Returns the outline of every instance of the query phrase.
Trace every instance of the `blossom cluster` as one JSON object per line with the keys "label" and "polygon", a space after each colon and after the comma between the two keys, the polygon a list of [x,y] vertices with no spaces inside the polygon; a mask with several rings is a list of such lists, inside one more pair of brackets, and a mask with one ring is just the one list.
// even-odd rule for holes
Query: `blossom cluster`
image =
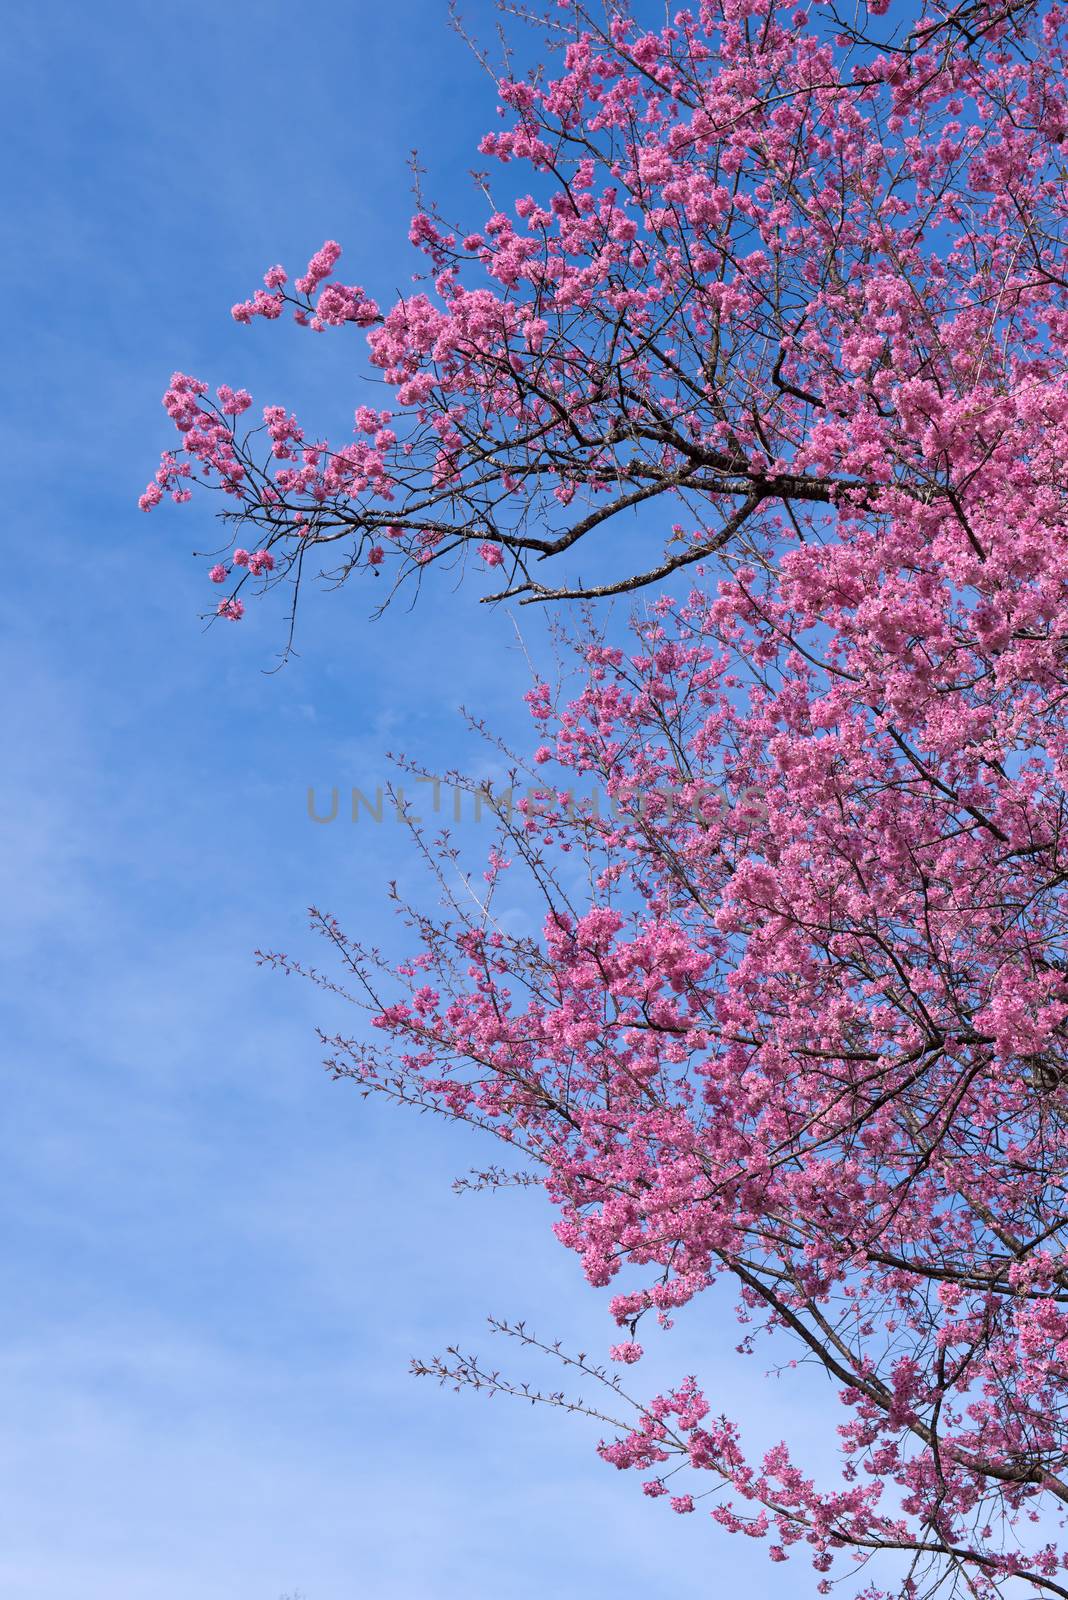
{"label": "blossom cluster", "polygon": [[[805,1440],[753,1454],[731,1409],[691,1376],[642,1399],[600,1452],[681,1515],[704,1507],[725,1531],[763,1539],[776,1563],[806,1555],[825,1593],[836,1561],[905,1554],[909,1600],[951,1578],[984,1600],[1011,1582],[1063,1597],[1068,1559],[1040,1518],[1068,1506],[1068,907],[1068,281],[1064,8],[983,0],[925,7],[898,25],[878,0],[848,22],[832,7],[710,0],[654,29],[628,14],[560,13],[566,45],[545,73],[500,83],[500,127],[481,143],[499,186],[478,226],[458,229],[422,209],[410,230],[428,281],[388,309],[335,277],[341,250],[330,240],[294,282],[277,265],[235,317],[361,328],[386,406],[359,403],[345,439],[327,444],[282,406],[176,374],[163,401],[178,435],[141,499],[145,510],[210,486],[237,532],[208,575],[232,586],[218,613],[239,618],[250,584],[296,583],[317,550],[334,580],[356,571],[410,573],[468,552],[524,601],[649,589],[653,597],[622,644],[594,632],[580,645],[578,693],[540,682],[529,693],[539,772],[562,797],[591,782],[613,801],[608,817],[559,803],[509,812],[479,888],[440,921],[413,911],[417,949],[394,971],[316,912],[380,1041],[333,1039],[330,1067],[369,1089],[476,1124],[542,1177],[558,1239],[611,1301],[618,1372],[639,1378],[649,1339],[729,1282],[748,1354],[760,1347],[821,1364],[837,1394],[841,1479],[827,1485],[800,1463]],[[613,553],[637,511],[651,548],[620,579],[547,583],[587,538]],[[495,906],[521,870],[546,901],[537,937],[517,937]],[[689,566],[701,580],[674,600],[664,582]]]}
{"label": "blossom cluster", "polygon": [[[181,437],[141,499],[145,510],[200,485],[223,492],[227,527],[245,520],[276,557],[275,580],[301,581],[316,550],[331,581],[388,568],[398,578],[473,552],[509,593],[528,599],[632,589],[747,539],[765,539],[782,513],[834,517],[843,505],[885,511],[884,490],[909,484],[950,509],[969,498],[957,451],[996,436],[1001,414],[1063,375],[1068,296],[1063,247],[1067,119],[1063,8],[976,0],[884,28],[875,4],[864,27],[844,25],[825,9],[713,0],[656,31],[623,14],[601,27],[579,10],[553,74],[499,83],[501,126],[480,145],[496,176],[488,211],[475,226],[453,227],[424,207],[409,234],[426,267],[425,281],[391,306],[338,278],[341,245],[328,239],[294,279],[278,264],[232,313],[242,324],[291,314],[310,330],[362,329],[371,371],[390,393],[386,408],[357,404],[350,435],[317,440],[279,404],[253,409],[245,391],[175,379],[164,401]],[[604,583],[551,583],[582,539],[607,552],[640,507],[652,548],[620,579],[606,559]]]}
{"label": "blossom cluster", "polygon": [[[637,616],[628,649],[593,634],[579,645],[580,692],[565,697],[541,681],[527,695],[540,758],[535,764],[608,791],[611,816],[551,802],[504,813],[481,912],[458,900],[445,923],[413,915],[422,943],[392,975],[324,919],[387,1044],[333,1040],[334,1072],[493,1132],[543,1176],[560,1243],[577,1254],[625,1336],[609,1354],[640,1375],[647,1318],[668,1328],[723,1279],[734,1284],[745,1350],[792,1340],[835,1379],[843,1482],[821,1486],[786,1441],[753,1460],[739,1422],[692,1378],[638,1403],[635,1424],[601,1445],[607,1463],[643,1474],[646,1495],[699,1511],[709,1479],[711,1515],[724,1530],[765,1539],[776,1562],[806,1553],[823,1586],[838,1554],[888,1549],[964,1564],[979,1594],[1018,1574],[1039,1590],[1066,1565],[1058,1549],[1027,1535],[1040,1502],[1068,1499],[1068,1233],[1062,1190],[1068,1163],[1068,523],[1068,383],[1028,375],[990,418],[926,399],[926,425],[953,426],[953,454],[972,490],[958,508],[888,485],[877,525],[858,507],[817,538],[783,528],[775,551]],[[539,939],[514,937],[496,917],[495,898],[526,864],[547,903]],[[591,895],[575,904],[575,856]]]}

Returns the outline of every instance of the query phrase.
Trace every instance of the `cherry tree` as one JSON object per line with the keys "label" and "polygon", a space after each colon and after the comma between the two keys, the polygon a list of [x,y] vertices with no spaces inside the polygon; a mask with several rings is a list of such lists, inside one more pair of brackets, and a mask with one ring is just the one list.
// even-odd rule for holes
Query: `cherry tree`
{"label": "cherry tree", "polygon": [[[163,401],[180,434],[140,501],[145,510],[203,484],[221,493],[226,538],[209,576],[228,590],[217,611],[238,619],[251,592],[323,570],[333,584],[359,570],[388,575],[388,590],[432,563],[471,557],[522,603],[636,590],[712,553],[758,547],[809,508],[832,520],[843,505],[880,520],[901,495],[966,518],[974,492],[970,454],[954,455],[954,432],[1027,382],[1051,381],[1061,369],[1067,282],[1063,253],[1066,102],[1061,8],[976,0],[953,8],[935,4],[895,27],[880,0],[849,22],[828,5],[776,8],[765,0],[718,0],[654,30],[614,6],[603,18],[567,4],[549,12],[544,68],[498,81],[500,128],[484,137],[481,220],[452,226],[422,203],[410,231],[426,263],[422,283],[390,308],[337,276],[341,246],[328,240],[292,282],[279,264],[233,313],[238,322],[276,321],[289,312],[309,330],[364,329],[372,387],[341,441],[310,437],[288,408],[273,401],[254,413],[248,392],[175,373]],[[612,552],[640,516],[652,547],[620,577]],[[607,578],[575,580],[579,547]]]}
{"label": "cherry tree", "polygon": [[[540,683],[528,697],[543,739],[535,758],[543,790],[518,802],[486,789],[502,826],[485,878],[453,888],[443,918],[406,907],[412,954],[395,970],[318,911],[312,921],[333,947],[340,970],[307,974],[366,1006],[381,1047],[361,1035],[327,1040],[333,1074],[496,1134],[509,1154],[481,1183],[541,1180],[558,1213],[554,1231],[598,1288],[626,1275],[610,1306],[621,1333],[611,1356],[630,1368],[643,1356],[642,1323],[670,1324],[723,1279],[736,1289],[741,1353],[818,1362],[840,1404],[841,1483],[818,1483],[797,1439],[752,1457],[741,1420],[689,1375],[666,1393],[643,1394],[577,1357],[568,1362],[605,1391],[600,1403],[539,1396],[589,1413],[607,1428],[600,1453],[682,1514],[705,1508],[724,1529],[767,1539],[772,1560],[808,1557],[826,1594],[834,1562],[889,1551],[908,1563],[896,1592],[911,1596],[952,1583],[986,1596],[1021,1578],[1028,1592],[1068,1593],[1068,1553],[1056,1535],[1068,1496],[1068,955],[1065,698],[1068,693],[1068,531],[1053,486],[1068,450],[1068,405],[1046,392],[1026,422],[1005,408],[980,477],[986,492],[965,530],[943,504],[901,511],[875,531],[858,512],[831,541],[809,541],[675,602],[657,599],[626,652],[595,635],[577,645],[584,681],[570,700]],[[497,910],[517,872],[545,898],[539,935],[516,937]],[[446,1382],[530,1393],[457,1350],[416,1368]],[[441,848],[432,854],[447,892],[456,862]]]}
{"label": "cherry tree", "polygon": [[[427,847],[450,901],[442,917],[408,907],[411,958],[393,968],[323,912],[312,916],[341,965],[326,975],[278,953],[265,959],[352,993],[380,1036],[329,1039],[330,1068],[365,1088],[478,1126],[508,1147],[482,1182],[543,1182],[561,1244],[579,1254],[591,1286],[613,1288],[616,1375],[560,1351],[604,1397],[575,1405],[600,1419],[605,1461],[640,1474],[645,1494],[767,1542],[772,1560],[808,1558],[825,1593],[837,1571],[881,1554],[898,1593],[1068,1593],[1068,1554],[1058,1533],[1068,1498],[1068,957],[1064,895],[1068,666],[1068,258],[1065,243],[1065,11],[1028,4],[928,5],[896,24],[883,0],[846,19],[830,7],[719,0],[655,26],[623,11],[552,10],[542,68],[500,78],[500,127],[483,141],[488,217],[466,229],[421,205],[411,229],[428,281],[389,310],[336,275],[340,249],[328,242],[294,283],[276,266],[235,317],[363,328],[384,401],[359,406],[347,441],[310,440],[285,406],[269,404],[253,427],[248,394],[176,374],[164,401],[181,434],[141,504],[220,490],[227,541],[209,575],[229,590],[217,609],[235,620],[254,592],[384,570],[394,584],[472,554],[520,604],[651,589],[625,648],[591,623],[575,640],[577,687],[534,686],[541,800],[505,805],[485,880],[453,890],[452,849]],[[796,1439],[760,1454],[695,1374],[652,1396],[637,1385],[649,1323],[690,1316],[718,1284],[734,1287],[741,1355],[786,1351],[819,1367],[840,1402],[841,1481],[821,1482]],[[538,936],[516,937],[496,909],[516,873],[545,901]],[[458,1350],[419,1370],[478,1387],[517,1387]],[[648,554],[618,574],[620,533]],[[608,576],[576,578],[579,544]]]}

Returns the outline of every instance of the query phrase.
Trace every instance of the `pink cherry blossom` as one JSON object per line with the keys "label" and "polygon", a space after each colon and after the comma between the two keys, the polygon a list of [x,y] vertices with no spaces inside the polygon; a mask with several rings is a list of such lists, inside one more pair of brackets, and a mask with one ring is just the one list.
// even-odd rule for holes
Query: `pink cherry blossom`
{"label": "pink cherry blossom", "polygon": [[632,1364],[638,1361],[643,1353],[642,1346],[632,1341],[628,1341],[610,1347],[609,1355],[612,1360],[628,1364]]}
{"label": "pink cherry blossom", "polygon": [[[879,523],[891,485],[951,509],[970,493],[959,453],[978,414],[1064,376],[1063,155],[1068,129],[1062,8],[972,0],[966,9],[923,8],[893,28],[872,5],[856,26],[832,27],[825,12],[755,2],[759,28],[729,0],[714,0],[658,29],[626,16],[607,23],[551,11],[562,48],[535,82],[501,80],[499,127],[480,142],[497,198],[455,232],[422,209],[409,233],[427,268],[415,291],[391,305],[336,277],[342,248],[328,239],[292,283],[279,265],[233,314],[245,324],[291,312],[304,327],[364,337],[369,364],[391,393],[388,411],[359,402],[352,434],[308,444],[298,420],[277,405],[265,410],[274,453],[265,465],[257,435],[187,378],[166,403],[180,436],[170,472],[191,470],[189,488],[219,488],[295,581],[312,570],[299,551],[328,539],[327,578],[367,568],[367,549],[390,548],[403,579],[473,541],[486,564],[510,573],[500,592],[531,600],[632,590],[743,542],[768,545],[783,518],[832,522],[846,505]],[[568,575],[580,539],[608,554],[637,511],[647,516],[646,550],[623,575],[584,585]]]}
{"label": "pink cherry blossom", "polygon": [[[532,686],[532,798],[492,806],[500,826],[481,881],[439,914],[406,907],[411,954],[393,968],[316,910],[338,974],[271,956],[365,1007],[368,1027],[327,1041],[332,1074],[501,1139],[509,1177],[542,1183],[554,1230],[623,1334],[606,1372],[519,1327],[500,1330],[565,1361],[585,1398],[542,1395],[456,1351],[415,1369],[460,1384],[569,1405],[597,1420],[604,1463],[640,1475],[644,1495],[810,1569],[817,1592],[881,1552],[908,1569],[896,1594],[1067,1595],[1068,1171],[1068,209],[1064,8],[981,0],[885,19],[883,0],[852,12],[714,0],[660,22],[552,8],[554,50],[531,78],[502,80],[474,217],[454,229],[425,207],[409,231],[425,270],[414,292],[389,305],[334,277],[341,247],[328,240],[292,285],[279,267],[233,314],[359,338],[389,410],[349,401],[340,439],[319,439],[277,403],[251,428],[199,378],[174,373],[163,402],[176,435],[140,505],[211,489],[255,536],[232,562],[295,584],[319,546],[328,580],[391,560],[400,578],[474,548],[521,603],[646,591],[625,648],[586,622],[569,680]],[[641,1387],[637,1355],[706,1308],[718,1338],[733,1303],[739,1361],[820,1368],[830,1381],[821,1450],[804,1430],[763,1447],[696,1373]],[[515,933],[514,875],[541,901],[540,923]]]}
{"label": "pink cherry blossom", "polygon": [[[1065,780],[1068,775],[1068,518],[1059,475],[1068,453],[1068,383],[1026,385],[959,440],[975,484],[962,517],[889,488],[877,528],[864,508],[843,508],[832,536],[783,528],[778,549],[636,614],[629,651],[580,635],[571,698],[540,681],[528,695],[533,724],[576,794],[604,793],[611,807],[580,808],[563,789],[500,814],[481,907],[459,898],[440,918],[412,909],[413,953],[393,974],[322,913],[314,913],[384,1044],[334,1037],[328,1062],[334,1075],[493,1132],[544,1185],[559,1243],[574,1253],[626,1338],[608,1356],[637,1374],[636,1354],[720,1285],[732,1287],[742,1345],[788,1372],[802,1356],[830,1374],[828,1431],[842,1454],[839,1480],[806,1469],[807,1436],[753,1455],[727,1394],[708,1394],[694,1375],[659,1393],[612,1397],[602,1459],[656,1486],[670,1472],[676,1510],[701,1509],[703,1481],[716,1488],[707,1510],[721,1530],[765,1539],[773,1561],[802,1556],[818,1576],[877,1550],[918,1552],[929,1571],[966,1569],[975,1592],[991,1597],[1015,1573],[1037,1592],[1054,1584],[1063,1557],[1031,1515],[1068,1499],[1068,1223],[1061,1196],[1068,1155],[1068,931]],[[539,938],[507,933],[494,908],[512,873],[526,869],[546,908]],[[419,1369],[501,1387],[499,1374],[445,1360]]]}

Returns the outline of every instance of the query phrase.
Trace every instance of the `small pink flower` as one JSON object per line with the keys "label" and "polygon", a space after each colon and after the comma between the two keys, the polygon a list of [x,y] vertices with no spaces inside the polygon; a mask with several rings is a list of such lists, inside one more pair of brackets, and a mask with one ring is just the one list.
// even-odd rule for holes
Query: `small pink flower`
{"label": "small pink flower", "polygon": [[233,562],[235,566],[240,566],[244,567],[249,565],[250,555],[248,551],[239,547],[233,552]]}
{"label": "small pink flower", "polygon": [[643,1348],[639,1343],[628,1341],[610,1347],[609,1353],[611,1360],[628,1364],[633,1364],[640,1360],[644,1353]]}
{"label": "small pink flower", "polygon": [[229,573],[229,569],[221,563],[217,563],[209,570],[209,577],[211,581],[216,584],[220,584],[225,581]]}
{"label": "small pink flower", "polygon": [[275,563],[274,558],[267,550],[259,550],[248,556],[248,567],[250,572],[255,575],[273,570]]}
{"label": "small pink flower", "polygon": [[235,391],[226,385],[220,385],[216,391],[220,407],[225,414],[236,416],[248,409],[252,405],[251,397],[246,390],[242,389]]}
{"label": "small pink flower", "polygon": [[310,259],[306,273],[296,280],[296,287],[302,293],[310,295],[331,273],[341,254],[341,247],[336,241],[328,240]]}
{"label": "small pink flower", "polygon": [[218,616],[235,621],[240,620],[244,614],[245,608],[243,603],[240,599],[232,598],[219,602],[217,609]]}
{"label": "small pink flower", "polygon": [[376,567],[380,565],[384,559],[384,551],[383,547],[377,545],[372,547],[368,553],[367,560],[369,565]]}
{"label": "small pink flower", "polygon": [[504,557],[499,546],[488,541],[483,541],[478,548],[478,553],[487,566],[494,567],[503,563]]}

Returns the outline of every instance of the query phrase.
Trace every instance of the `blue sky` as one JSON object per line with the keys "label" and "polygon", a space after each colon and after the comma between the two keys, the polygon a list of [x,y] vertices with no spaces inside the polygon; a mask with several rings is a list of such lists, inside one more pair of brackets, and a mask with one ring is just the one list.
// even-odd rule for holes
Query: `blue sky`
{"label": "blue sky", "polygon": [[[548,1234],[548,1210],[533,1194],[454,1198],[450,1179],[493,1152],[445,1128],[367,1102],[321,1073],[313,1024],[330,1018],[319,997],[254,966],[256,945],[300,949],[306,905],[318,902],[367,935],[389,937],[383,890],[391,876],[415,887],[417,871],[401,829],[307,822],[306,787],[384,782],[391,747],[440,766],[462,758],[461,701],[524,740],[527,669],[510,619],[439,581],[418,607],[369,624],[371,585],[308,604],[295,662],[270,675],[279,619],[254,606],[242,626],[201,630],[205,564],[189,557],[213,538],[204,504],[141,517],[134,502],[169,434],[158,400],[172,368],[250,388],[258,404],[281,400],[328,429],[356,400],[352,341],[231,323],[227,311],[276,259],[299,267],[326,236],[343,241],[349,273],[384,295],[408,280],[406,150],[420,146],[436,194],[461,204],[476,137],[493,120],[489,85],[446,28],[444,0],[402,0],[390,8],[330,0],[307,13],[268,1],[150,6],[40,2],[6,17],[4,272],[8,536],[0,645],[5,737],[2,1002],[7,1020],[0,1185],[4,1210],[0,1475],[0,1594],[15,1600],[265,1600],[298,1590],[309,1600],[596,1596],[641,1589],[687,1599],[740,1586],[754,1596],[793,1593],[811,1574],[640,1498],[637,1481],[598,1462],[591,1433],[557,1415],[442,1392],[407,1376],[408,1359],[454,1342],[485,1351],[484,1314],[496,1311],[595,1351],[613,1334],[602,1304]],[[765,1441],[813,1422],[825,1393],[764,1381],[762,1362],[738,1363],[727,1305],[712,1303],[666,1338],[654,1370],[698,1373]]]}

